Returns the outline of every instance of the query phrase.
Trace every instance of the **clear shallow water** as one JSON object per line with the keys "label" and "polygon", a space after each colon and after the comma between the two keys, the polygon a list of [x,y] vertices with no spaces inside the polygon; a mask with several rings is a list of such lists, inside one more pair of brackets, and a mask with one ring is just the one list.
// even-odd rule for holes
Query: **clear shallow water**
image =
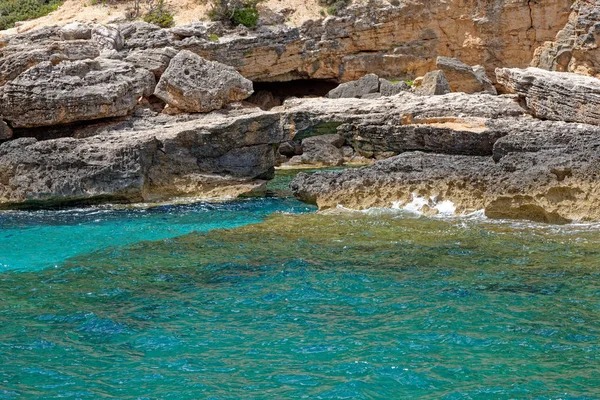
{"label": "clear shallow water", "polygon": [[[43,261],[28,269],[17,253],[11,253],[20,266],[0,273],[0,398],[295,398],[391,398],[502,399],[507,398],[566,399],[600,398],[600,230],[594,226],[560,227],[479,221],[428,219],[387,212],[292,215],[272,211],[303,212],[310,210],[290,199],[255,199],[229,204],[169,208],[169,212],[141,218],[132,211],[111,211],[104,215],[102,228],[90,245],[75,249],[60,246],[93,231],[95,218],[80,210],[78,215],[48,213],[19,215],[7,224],[15,236],[29,237],[29,230],[45,232],[36,237],[47,254],[56,254],[49,268],[41,268]],[[224,228],[207,231],[205,221]],[[127,226],[132,234],[118,236]]]}

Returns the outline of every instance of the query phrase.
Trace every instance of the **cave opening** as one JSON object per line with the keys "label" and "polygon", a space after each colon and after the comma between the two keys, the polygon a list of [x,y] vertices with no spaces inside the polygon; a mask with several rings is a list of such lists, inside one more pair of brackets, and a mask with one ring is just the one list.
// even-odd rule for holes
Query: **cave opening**
{"label": "cave opening", "polygon": [[330,91],[338,86],[338,83],[330,80],[308,79],[295,80],[282,82],[253,82],[254,86],[254,93],[247,101],[267,110],[280,105],[287,99],[293,97],[299,98],[310,97],[321,97],[326,95]]}

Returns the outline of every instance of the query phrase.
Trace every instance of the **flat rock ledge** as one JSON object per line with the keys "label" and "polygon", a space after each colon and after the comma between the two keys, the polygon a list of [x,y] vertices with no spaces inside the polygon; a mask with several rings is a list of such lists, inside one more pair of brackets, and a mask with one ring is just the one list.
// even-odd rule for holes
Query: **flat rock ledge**
{"label": "flat rock ledge", "polygon": [[290,185],[295,196],[300,200],[318,205],[321,210],[341,206],[353,209],[365,209],[374,207],[399,208],[430,214],[446,213],[463,215],[484,210],[486,217],[498,219],[520,219],[557,224],[579,221],[591,222],[600,220],[600,128],[592,125],[522,119],[513,121],[513,133],[496,140],[491,157],[409,152],[378,162],[373,166],[336,172],[321,172],[310,175],[301,173]]}
{"label": "flat rock ledge", "polygon": [[0,208],[13,208],[43,206],[55,204],[125,203],[165,201],[183,197],[196,198],[236,197],[242,195],[265,194],[267,179],[273,178],[274,146],[282,141],[278,114],[253,109],[198,115],[175,116],[138,114],[129,120],[96,126],[94,136],[79,138],[70,137],[40,141],[28,136],[0,144]]}

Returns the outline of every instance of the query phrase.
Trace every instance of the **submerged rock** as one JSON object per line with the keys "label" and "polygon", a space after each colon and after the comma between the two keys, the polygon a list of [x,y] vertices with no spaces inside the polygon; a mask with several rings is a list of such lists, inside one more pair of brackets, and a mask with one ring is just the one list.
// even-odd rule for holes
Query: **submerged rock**
{"label": "submerged rock", "polygon": [[241,75],[233,68],[216,62],[208,61],[189,51],[181,51],[171,61],[156,87],[154,94],[172,107],[183,112],[207,112],[218,109],[232,102],[242,101],[250,96],[253,92],[253,83]]}
{"label": "submerged rock", "polygon": [[117,60],[97,59],[71,62],[61,62],[55,65],[50,62],[43,62],[22,73],[18,78],[6,84],[1,93],[0,114],[16,128],[24,128],[64,124],[73,122],[128,115],[137,104],[138,98],[151,95],[156,82],[152,73],[144,69],[136,69],[130,64]]}
{"label": "submerged rock", "polygon": [[536,68],[519,69],[513,68],[497,68],[496,73],[498,82],[512,92],[516,93],[522,101],[525,108],[533,115],[539,118],[559,121],[578,122],[600,125],[600,79],[568,73],[548,71]]}

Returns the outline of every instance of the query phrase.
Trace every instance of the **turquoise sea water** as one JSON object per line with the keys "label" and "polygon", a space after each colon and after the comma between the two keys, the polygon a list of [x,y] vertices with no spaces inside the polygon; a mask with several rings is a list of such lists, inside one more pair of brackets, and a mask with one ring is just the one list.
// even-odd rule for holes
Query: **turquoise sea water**
{"label": "turquoise sea water", "polygon": [[[268,198],[143,209],[97,209],[0,213],[0,236],[3,244],[0,259],[0,399],[48,398],[217,399],[513,399],[600,399],[600,228],[596,226],[557,227],[473,219],[430,219],[384,210],[361,213],[314,214],[314,209],[284,196]],[[273,185],[276,190],[286,185],[289,173]]]}

